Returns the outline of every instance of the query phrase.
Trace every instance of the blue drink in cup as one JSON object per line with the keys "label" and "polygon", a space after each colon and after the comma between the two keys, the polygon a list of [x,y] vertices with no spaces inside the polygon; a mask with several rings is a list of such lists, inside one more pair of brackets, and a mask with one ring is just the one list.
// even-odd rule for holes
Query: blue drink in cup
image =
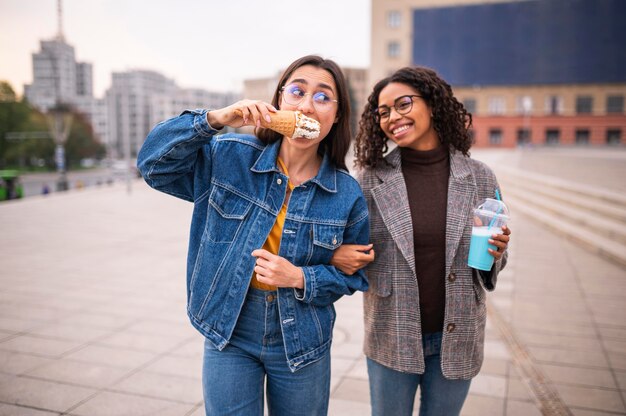
{"label": "blue drink in cup", "polygon": [[488,198],[474,210],[474,223],[472,231],[468,260],[468,265],[473,268],[485,271],[490,271],[494,262],[494,258],[488,251],[489,248],[496,250],[496,247],[488,242],[492,235],[502,233],[502,226],[506,225],[509,219],[509,211],[505,204],[499,200]]}

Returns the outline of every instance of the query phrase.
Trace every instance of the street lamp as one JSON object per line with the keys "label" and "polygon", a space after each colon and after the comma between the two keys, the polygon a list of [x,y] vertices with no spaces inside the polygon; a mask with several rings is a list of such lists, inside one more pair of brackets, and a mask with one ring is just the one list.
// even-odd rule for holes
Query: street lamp
{"label": "street lamp", "polygon": [[55,161],[59,175],[57,183],[57,191],[66,191],[69,187],[66,173],[65,150],[64,145],[68,137],[73,119],[70,106],[63,104],[58,104],[47,112],[47,119],[52,137],[56,145],[55,152]]}

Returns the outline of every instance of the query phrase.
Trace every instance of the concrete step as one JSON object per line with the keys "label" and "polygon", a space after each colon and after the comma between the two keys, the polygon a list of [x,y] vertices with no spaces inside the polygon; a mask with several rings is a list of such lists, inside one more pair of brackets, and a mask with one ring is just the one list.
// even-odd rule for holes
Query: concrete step
{"label": "concrete step", "polygon": [[549,213],[578,226],[586,228],[591,232],[626,245],[626,223],[610,218],[604,216],[600,213],[566,203],[561,200],[550,197],[521,188],[507,182],[504,182],[507,186],[503,188],[506,192],[505,200],[508,200],[512,196],[531,206]]}
{"label": "concrete step", "polygon": [[626,198],[622,195],[604,189],[592,188],[556,178],[508,168],[499,168],[498,173],[498,179],[503,188],[505,198],[508,189],[513,187],[523,189],[537,195],[541,195],[565,203],[569,206],[581,208],[621,222],[626,224]]}
{"label": "concrete step", "polygon": [[512,215],[517,215],[519,214],[530,217],[537,222],[556,233],[563,236],[580,245],[591,252],[603,257],[626,269],[626,245],[599,235],[582,226],[574,224],[551,212],[546,211],[528,203],[515,195],[511,194],[507,194],[506,201],[512,211]]}

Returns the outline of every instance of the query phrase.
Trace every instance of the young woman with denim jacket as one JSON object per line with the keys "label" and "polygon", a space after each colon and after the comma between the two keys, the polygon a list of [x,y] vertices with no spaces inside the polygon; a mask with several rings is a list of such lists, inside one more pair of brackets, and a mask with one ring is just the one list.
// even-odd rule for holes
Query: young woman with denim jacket
{"label": "young woman with denim jacket", "polygon": [[[358,183],[347,172],[344,161],[350,142],[350,105],[345,79],[335,62],[307,55],[291,64],[280,78],[271,104],[259,101],[243,100],[225,108],[207,111],[186,111],[180,116],[158,124],[148,136],[138,156],[138,166],[147,183],[154,188],[194,203],[187,266],[188,315],[193,326],[205,336],[203,387],[207,415],[263,415],[265,394],[270,415],[323,415],[327,413],[330,381],[330,350],[335,314],[333,303],[342,296],[368,288],[364,272],[348,276],[329,264],[333,251],[343,243],[366,244],[369,238],[368,210]],[[287,137],[260,127],[261,117],[269,121],[276,109],[299,111],[321,123],[321,133],[318,139]],[[231,134],[217,135],[224,126],[256,125],[255,135]]]}
{"label": "young woman with denim jacket", "polygon": [[[482,363],[485,325],[485,291],[495,288],[498,273],[506,263],[510,230],[506,227],[489,241],[498,248],[489,252],[496,259],[490,272],[480,272],[467,265],[474,207],[485,198],[495,198],[498,185],[493,172],[485,165],[469,157],[471,116],[455,98],[449,85],[429,68],[416,67],[401,69],[376,84],[362,115],[356,142],[357,164],[363,168],[359,178],[370,212],[371,243],[376,250],[376,259],[368,266],[367,273],[371,287],[364,297],[365,323],[365,342],[373,416],[389,415],[400,416],[413,414],[414,398],[420,388],[420,416],[459,415],[472,379],[478,372]],[[373,257],[359,252],[372,246],[345,246],[336,251],[333,263],[349,273],[371,261]],[[388,140],[398,146],[385,156]]]}

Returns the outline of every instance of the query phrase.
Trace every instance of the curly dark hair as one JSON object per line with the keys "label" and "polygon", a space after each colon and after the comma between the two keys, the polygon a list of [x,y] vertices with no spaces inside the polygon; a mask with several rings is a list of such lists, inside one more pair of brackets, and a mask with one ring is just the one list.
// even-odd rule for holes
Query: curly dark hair
{"label": "curly dark hair", "polygon": [[378,107],[378,101],[381,90],[391,83],[401,83],[413,88],[426,102],[432,110],[434,127],[440,141],[443,145],[454,148],[467,156],[472,143],[472,139],[469,132],[472,124],[472,116],[454,96],[450,85],[431,69],[417,66],[419,67],[406,67],[398,70],[390,76],[381,80],[375,86],[362,113],[355,145],[355,166],[375,168],[380,162],[388,149],[387,138],[380,126],[375,115],[375,111]]}

